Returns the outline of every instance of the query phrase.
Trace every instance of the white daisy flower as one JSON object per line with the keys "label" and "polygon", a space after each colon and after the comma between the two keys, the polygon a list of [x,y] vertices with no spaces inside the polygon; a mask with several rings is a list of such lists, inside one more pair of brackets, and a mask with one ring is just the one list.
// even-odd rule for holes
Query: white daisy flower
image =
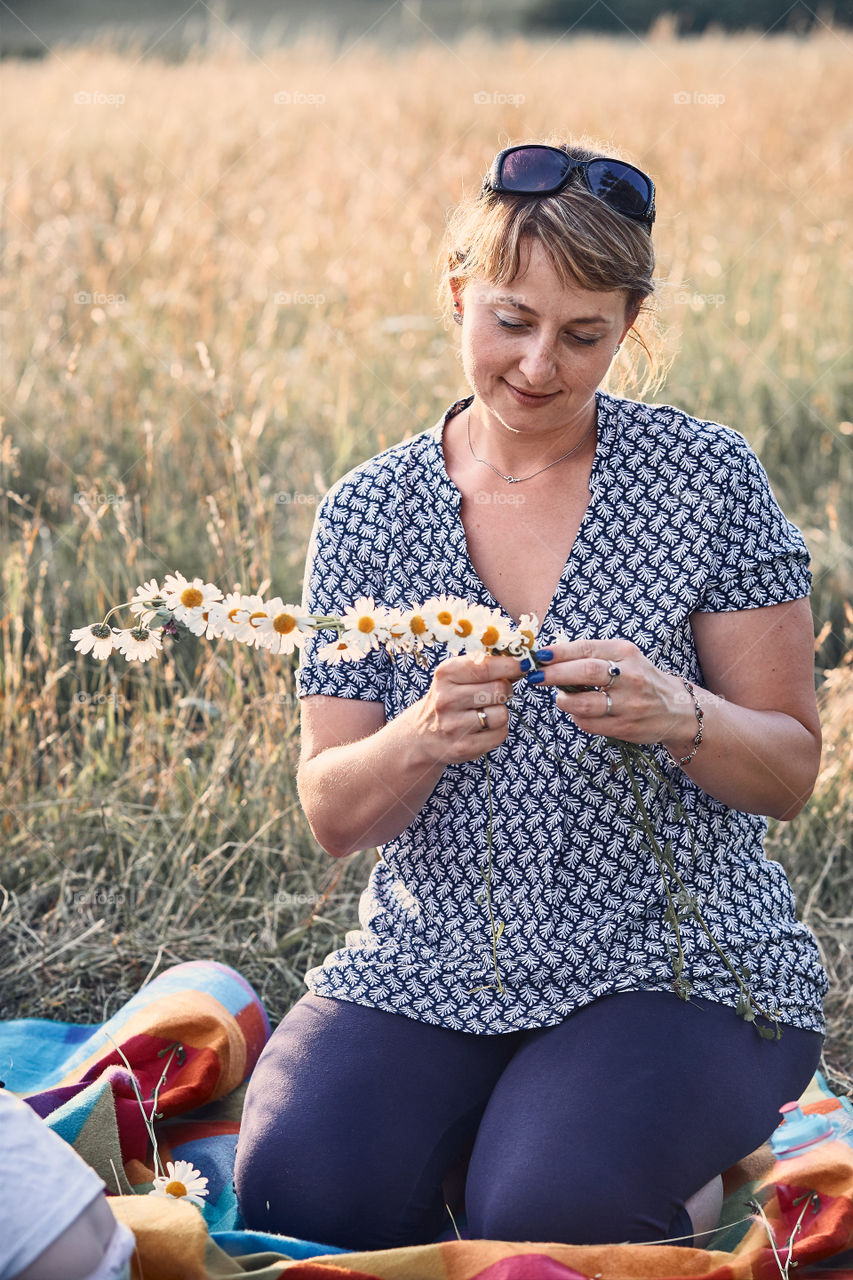
{"label": "white daisy flower", "polygon": [[96,659],[104,660],[109,657],[115,646],[116,630],[103,623],[99,623],[72,630],[68,639],[74,642],[75,651],[85,654],[91,652]]}
{"label": "white daisy flower", "polygon": [[242,616],[244,610],[248,612],[245,601],[249,599],[237,591],[227,593],[222,600],[212,602],[207,610],[208,616],[208,630],[212,630],[215,635],[231,640],[235,640],[239,629],[246,619]]}
{"label": "white daisy flower", "polygon": [[514,657],[523,658],[536,647],[536,639],[539,629],[539,624],[536,615],[521,614],[517,628],[513,632],[503,650]]}
{"label": "white daisy flower", "polygon": [[203,1197],[208,1195],[208,1178],[200,1174],[189,1161],[179,1160],[175,1162],[167,1161],[168,1175],[159,1175],[154,1178],[154,1186],[148,1195],[164,1196],[189,1200],[200,1208],[204,1207]]}
{"label": "white daisy flower", "polygon": [[340,637],[338,639],[320,648],[315,656],[320,660],[332,664],[337,664],[344,661],[355,662],[363,658],[368,651],[366,647],[353,640],[348,641]]}
{"label": "white daisy flower", "polygon": [[209,609],[204,609],[184,623],[188,630],[194,634],[209,639],[220,637],[223,633],[221,629],[219,617],[212,612],[215,602],[213,602]]}
{"label": "white daisy flower", "polygon": [[266,604],[260,595],[243,595],[241,606],[234,614],[235,627],[233,639],[252,647],[261,647],[261,635],[259,628],[261,621],[268,617]]}
{"label": "white daisy flower", "polygon": [[155,656],[162,648],[162,639],[159,632],[140,626],[130,629],[124,629],[117,632],[115,636],[115,646],[124,656],[127,661],[136,660],[144,662]]}
{"label": "white daisy flower", "polygon": [[386,610],[381,606],[377,606],[373,597],[362,596],[346,609],[342,615],[343,631],[341,638],[349,642],[350,640],[366,649],[377,649],[388,637]]}
{"label": "white daisy flower", "polygon": [[164,607],[166,602],[156,579],[152,579],[138,587],[129,604],[131,612],[138,617],[140,626],[147,627],[155,616],[160,605],[152,603],[159,600]]}
{"label": "white daisy flower", "polygon": [[264,617],[260,619],[257,628],[259,635],[256,643],[274,653],[283,654],[291,654],[297,646],[301,647],[310,631],[310,616],[302,614],[301,609],[294,605],[284,603],[280,597],[276,597],[267,603]]}
{"label": "white daisy flower", "polygon": [[509,643],[514,631],[513,625],[504,618],[499,611],[480,607],[474,617],[474,631],[465,643],[466,652],[479,652],[492,653],[503,648]]}
{"label": "white daisy flower", "polygon": [[388,607],[385,611],[385,628],[387,635],[385,643],[388,651],[403,650],[403,641],[406,631],[404,624],[404,611],[398,608]]}
{"label": "white daisy flower", "polygon": [[408,652],[419,652],[424,646],[432,643],[435,638],[421,605],[416,605],[409,609],[397,609],[389,611],[386,626],[391,649]]}
{"label": "white daisy flower", "polygon": [[462,607],[458,607],[452,633],[445,642],[453,653],[468,652],[486,652],[479,636],[492,624],[494,618],[501,622],[500,614],[495,614],[484,606],[463,602]]}
{"label": "white daisy flower", "polygon": [[167,607],[172,611],[176,619],[188,626],[199,618],[204,610],[208,610],[211,604],[222,599],[222,593],[216,584],[204,583],[202,579],[197,577],[190,583],[179,571],[165,577],[161,593],[165,598]]}
{"label": "white daisy flower", "polygon": [[436,640],[448,644],[454,640],[457,615],[468,610],[468,603],[460,597],[442,595],[426,600],[422,606],[422,612]]}

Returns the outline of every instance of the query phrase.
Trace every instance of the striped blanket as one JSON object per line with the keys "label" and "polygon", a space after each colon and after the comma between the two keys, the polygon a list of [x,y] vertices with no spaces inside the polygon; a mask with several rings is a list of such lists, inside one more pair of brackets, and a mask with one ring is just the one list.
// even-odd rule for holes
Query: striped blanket
{"label": "striped blanket", "polygon": [[[619,1280],[688,1280],[770,1280],[784,1274],[790,1246],[795,1276],[853,1280],[853,1136],[844,1132],[850,1127],[851,1103],[833,1096],[818,1073],[800,1102],[804,1111],[824,1111],[837,1127],[838,1138],[795,1158],[776,1162],[769,1144],[726,1174],[723,1215],[711,1249],[626,1245],[589,1246],[468,1240],[463,1216],[456,1215],[458,1233],[449,1227],[434,1244],[353,1254],[326,1244],[242,1230],[233,1188],[233,1165],[245,1084],[271,1031],[267,1016],[253,989],[231,968],[208,960],[175,965],[152,980],[105,1024],[88,1027],[31,1019],[0,1023],[0,1075],[7,1089],[23,1098],[105,1181],[113,1214],[133,1230],[137,1245],[134,1274],[141,1280],[235,1280],[249,1272],[259,1280],[309,1280]],[[155,1177],[148,1118],[153,1124],[161,1161],[188,1160],[208,1178],[208,1194],[203,1211],[186,1201],[146,1195]],[[764,1221],[746,1202],[762,1205]]]}

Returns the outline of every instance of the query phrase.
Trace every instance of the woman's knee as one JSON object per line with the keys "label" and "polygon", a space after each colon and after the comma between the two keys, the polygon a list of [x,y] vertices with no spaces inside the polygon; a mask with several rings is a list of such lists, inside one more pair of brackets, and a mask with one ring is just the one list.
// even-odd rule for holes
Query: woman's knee
{"label": "woman's knee", "polygon": [[334,1146],[287,1142],[276,1160],[255,1144],[246,1144],[241,1136],[235,1164],[235,1191],[243,1224],[250,1229],[270,1231],[315,1243],[353,1250],[390,1248],[432,1242],[443,1226],[444,1207],[438,1200],[424,1213],[418,1212],[402,1194],[396,1201],[383,1182],[381,1169],[372,1174],[366,1153],[362,1152],[356,1167],[350,1164]]}
{"label": "woman's knee", "polygon": [[349,1133],[339,1122],[330,1126],[309,1100],[297,1092],[288,1097],[258,1099],[244,1114],[235,1155],[234,1185],[240,1214],[246,1228],[273,1232],[326,1245],[352,1249],[388,1248],[406,1244],[431,1242],[440,1229],[440,1217],[431,1236],[429,1213],[422,1239],[409,1238],[418,1229],[409,1216],[414,1209],[407,1198],[410,1188],[405,1177],[391,1178],[379,1155],[373,1154],[377,1164],[371,1169],[369,1135],[356,1124]]}
{"label": "woman's knee", "polygon": [[682,1220],[680,1206],[669,1202],[645,1181],[621,1181],[612,1171],[600,1178],[594,1170],[581,1168],[577,1174],[542,1180],[524,1178],[522,1170],[495,1172],[486,1180],[476,1179],[466,1191],[466,1212],[471,1239],[564,1243],[582,1245],[655,1242],[669,1237],[671,1224]]}

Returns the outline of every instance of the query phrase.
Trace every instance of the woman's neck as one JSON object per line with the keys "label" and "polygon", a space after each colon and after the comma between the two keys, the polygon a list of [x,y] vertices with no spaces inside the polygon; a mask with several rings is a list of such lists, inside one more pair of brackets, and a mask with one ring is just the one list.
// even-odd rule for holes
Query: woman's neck
{"label": "woman's neck", "polygon": [[562,462],[583,461],[589,452],[594,454],[596,443],[597,404],[593,397],[571,420],[550,428],[517,430],[510,427],[489,411],[479,411],[476,396],[470,407],[459,415],[463,438],[463,447],[472,459],[496,469],[502,476],[523,479],[551,466],[555,468]]}

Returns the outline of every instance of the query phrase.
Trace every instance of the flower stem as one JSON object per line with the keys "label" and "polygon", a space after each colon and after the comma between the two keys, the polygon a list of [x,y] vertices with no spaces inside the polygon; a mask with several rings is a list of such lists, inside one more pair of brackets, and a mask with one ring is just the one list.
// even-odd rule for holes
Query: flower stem
{"label": "flower stem", "polygon": [[156,1089],[150,1116],[146,1111],[135,1073],[131,1064],[121,1047],[109,1033],[105,1033],[114,1046],[129,1073],[132,1087],[141,1111],[144,1125],[148,1133],[152,1149],[155,1176],[165,1176],[165,1170],[160,1159],[157,1137],[155,1131],[153,1114],[156,1110]]}
{"label": "flower stem", "polygon": [[[493,958],[499,993],[504,993],[497,961],[497,943],[503,931],[504,921],[500,921],[500,926],[496,933],[491,898],[492,842],[493,824],[493,806],[488,753],[484,753],[483,757],[486,777],[489,815],[487,835],[488,847],[488,873],[482,873],[486,884],[486,893],[491,926],[493,949]],[[479,990],[491,989],[493,983],[488,985],[469,989],[468,995]]]}
{"label": "flower stem", "polygon": [[[782,1032],[777,1018],[756,1004],[742,973],[738,972],[714,938],[699,909],[697,901],[687,888],[675,867],[673,858],[660,845],[631,764],[632,760],[640,761],[647,770],[665,784],[676,797],[677,815],[683,818],[690,833],[692,853],[695,857],[696,843],[693,827],[669,779],[664,775],[657,761],[636,744],[606,736],[605,743],[618,748],[640,816],[640,826],[657,864],[667,899],[666,917],[674,932],[678,953],[674,966],[674,989],[684,1000],[689,998],[690,984],[682,979],[685,959],[679,924],[679,918],[665,872],[669,871],[681,891],[680,897],[700,926],[738,985],[740,993],[737,1011],[747,1022],[751,1022],[761,1037],[780,1039]],[[592,744],[583,749],[576,761],[571,761],[551,750],[520,712],[508,703],[507,707],[542,747],[543,751],[561,764],[579,763]],[[590,777],[586,782],[615,803],[621,812],[631,819],[632,826],[637,827],[636,817],[607,789]],[[755,1023],[757,1014],[776,1023],[776,1033]]]}

